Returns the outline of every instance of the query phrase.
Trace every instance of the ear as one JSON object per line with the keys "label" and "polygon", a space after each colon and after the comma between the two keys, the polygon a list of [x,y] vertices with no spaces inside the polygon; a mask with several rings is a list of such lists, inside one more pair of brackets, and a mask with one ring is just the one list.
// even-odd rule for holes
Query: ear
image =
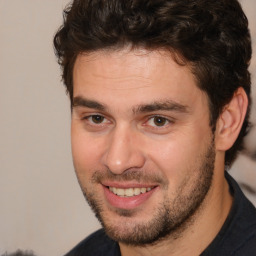
{"label": "ear", "polygon": [[236,140],[242,127],[247,110],[248,104],[248,98],[243,88],[239,87],[237,91],[234,94],[230,102],[224,107],[222,112],[217,122],[215,135],[216,141],[216,150],[226,151],[232,147]]}

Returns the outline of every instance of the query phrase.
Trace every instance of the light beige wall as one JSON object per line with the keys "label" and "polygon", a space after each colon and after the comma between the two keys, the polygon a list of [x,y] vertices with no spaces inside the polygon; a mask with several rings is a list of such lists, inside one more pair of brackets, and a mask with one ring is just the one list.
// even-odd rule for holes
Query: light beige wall
{"label": "light beige wall", "polygon": [[69,124],[70,116],[68,99],[65,94],[64,88],[60,82],[60,72],[53,53],[52,38],[55,31],[61,23],[62,17],[62,10],[68,0],[0,0],[0,167],[0,255],[6,251],[12,252],[18,248],[23,249],[33,249],[39,256],[51,256],[62,255],[82,238],[96,228],[97,224],[82,196],[73,171],[70,149],[69,132]]}
{"label": "light beige wall", "polygon": [[[74,175],[71,157],[69,135],[69,103],[60,80],[60,73],[53,54],[52,45],[52,37],[62,18],[61,11],[68,1],[64,0],[0,0],[0,167],[0,255],[7,251],[11,252],[17,249],[32,249],[39,256],[51,256],[62,255],[81,239],[99,227],[89,208],[85,202]],[[256,2],[252,0],[242,0],[252,20],[256,7]],[[248,169],[252,168],[250,163]]]}

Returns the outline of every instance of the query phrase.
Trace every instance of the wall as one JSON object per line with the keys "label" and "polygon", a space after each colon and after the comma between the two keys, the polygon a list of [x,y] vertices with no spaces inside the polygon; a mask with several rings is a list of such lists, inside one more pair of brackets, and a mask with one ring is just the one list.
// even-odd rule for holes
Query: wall
{"label": "wall", "polygon": [[74,174],[70,150],[69,129],[70,115],[69,102],[63,86],[60,81],[60,72],[53,52],[52,41],[53,35],[62,20],[62,10],[68,1],[60,0],[0,0],[0,142],[0,161],[1,165],[0,176],[0,256],[6,251],[12,252],[17,249],[32,249],[40,256],[51,256],[62,255],[81,239],[97,227],[97,223],[84,200]]}
{"label": "wall", "polygon": [[[7,251],[12,252],[19,248],[24,250],[31,249],[39,256],[51,256],[62,255],[81,239],[99,227],[99,225],[84,200],[76,179],[73,169],[70,148],[69,129],[70,117],[69,102],[60,80],[60,72],[53,53],[52,44],[52,38],[55,31],[61,23],[63,7],[67,4],[68,0],[0,0],[0,142],[0,161],[1,165],[0,176],[0,203],[1,207],[0,222],[0,255]],[[252,182],[251,187],[256,185],[255,169],[255,161],[243,154],[239,159],[233,169],[233,173],[238,177],[241,182]],[[242,0],[250,19],[253,19],[256,4],[254,0]],[[250,152],[255,152],[256,138],[254,129],[247,142]],[[250,25],[255,26],[255,18]],[[252,64],[255,70],[255,59]],[[247,192],[254,199],[254,195]]]}

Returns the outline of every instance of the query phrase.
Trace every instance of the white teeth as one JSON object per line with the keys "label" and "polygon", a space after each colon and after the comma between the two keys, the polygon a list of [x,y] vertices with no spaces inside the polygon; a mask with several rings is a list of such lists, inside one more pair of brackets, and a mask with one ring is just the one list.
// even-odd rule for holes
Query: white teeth
{"label": "white teeth", "polygon": [[128,196],[133,196],[134,192],[133,188],[131,188],[123,190],[125,191],[125,195]]}
{"label": "white teeth", "polygon": [[141,193],[145,193],[146,192],[146,188],[141,188]]}
{"label": "white teeth", "polygon": [[116,193],[116,194],[120,196],[124,196],[125,194],[125,190],[123,189],[117,188]]}
{"label": "white teeth", "polygon": [[122,197],[126,196],[127,197],[135,196],[141,194],[148,192],[153,188],[147,187],[149,188],[129,188],[125,189],[113,187],[109,187],[109,190],[115,194]]}
{"label": "white teeth", "polygon": [[134,188],[134,195],[139,195],[141,192],[142,191],[138,188]]}

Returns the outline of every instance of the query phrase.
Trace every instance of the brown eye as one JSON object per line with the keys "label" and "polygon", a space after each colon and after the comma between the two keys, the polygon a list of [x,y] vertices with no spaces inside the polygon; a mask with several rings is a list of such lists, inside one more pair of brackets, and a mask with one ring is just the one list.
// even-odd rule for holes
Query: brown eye
{"label": "brown eye", "polygon": [[100,115],[92,115],[91,117],[91,121],[96,124],[99,124],[103,122],[104,121],[104,117]]}
{"label": "brown eye", "polygon": [[159,116],[157,116],[153,118],[154,125],[159,126],[157,127],[163,126],[167,123],[167,119],[166,118]]}

